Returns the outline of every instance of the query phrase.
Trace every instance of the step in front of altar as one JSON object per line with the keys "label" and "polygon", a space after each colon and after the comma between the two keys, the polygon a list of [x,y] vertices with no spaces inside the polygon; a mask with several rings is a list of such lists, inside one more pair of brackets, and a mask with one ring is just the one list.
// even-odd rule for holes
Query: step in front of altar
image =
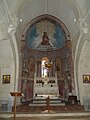
{"label": "step in front of altar", "polygon": [[[32,106],[34,105],[35,106],[46,106],[47,101],[45,100],[47,99],[42,98],[44,99],[33,99],[33,103],[28,105]],[[50,99],[50,105],[53,106],[57,105],[55,106],[59,105],[64,106],[65,104],[66,103],[59,99]]]}
{"label": "step in front of altar", "polygon": [[[46,106],[46,104],[44,103],[37,103],[39,104],[35,103],[33,104],[29,104],[29,106]],[[65,106],[65,103],[59,103],[61,104],[58,103],[56,104],[50,104],[50,106]]]}

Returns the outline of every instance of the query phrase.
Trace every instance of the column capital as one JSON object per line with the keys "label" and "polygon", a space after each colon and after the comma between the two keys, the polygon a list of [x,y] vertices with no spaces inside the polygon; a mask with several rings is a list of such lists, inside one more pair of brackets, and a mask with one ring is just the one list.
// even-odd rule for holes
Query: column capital
{"label": "column capital", "polygon": [[11,20],[8,28],[8,33],[14,32],[15,34],[16,31],[17,26],[18,28],[18,22],[19,24],[18,19],[19,18],[15,18]]}
{"label": "column capital", "polygon": [[78,28],[85,34],[89,33],[88,32],[88,26],[87,21],[86,23],[84,18],[79,18],[78,22],[77,23]]}

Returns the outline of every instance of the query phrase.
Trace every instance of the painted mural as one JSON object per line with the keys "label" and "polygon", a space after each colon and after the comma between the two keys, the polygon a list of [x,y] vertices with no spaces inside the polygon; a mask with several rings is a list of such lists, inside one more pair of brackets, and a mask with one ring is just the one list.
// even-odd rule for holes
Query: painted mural
{"label": "painted mural", "polygon": [[28,30],[25,37],[26,41],[27,44],[29,48],[33,49],[46,50],[47,46],[48,46],[54,49],[62,48],[64,46],[66,38],[65,35],[64,31],[59,24],[54,21],[53,21],[49,19],[44,19],[42,20],[37,22],[32,25]]}

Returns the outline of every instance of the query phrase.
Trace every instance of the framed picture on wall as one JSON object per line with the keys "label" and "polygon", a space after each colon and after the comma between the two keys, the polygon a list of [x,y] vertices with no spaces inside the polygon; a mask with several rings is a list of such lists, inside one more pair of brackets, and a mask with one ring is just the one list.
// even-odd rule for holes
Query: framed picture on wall
{"label": "framed picture on wall", "polygon": [[10,82],[10,75],[3,75],[2,79],[2,83],[5,84],[9,84]]}
{"label": "framed picture on wall", "polygon": [[90,83],[90,75],[83,75],[83,83]]}

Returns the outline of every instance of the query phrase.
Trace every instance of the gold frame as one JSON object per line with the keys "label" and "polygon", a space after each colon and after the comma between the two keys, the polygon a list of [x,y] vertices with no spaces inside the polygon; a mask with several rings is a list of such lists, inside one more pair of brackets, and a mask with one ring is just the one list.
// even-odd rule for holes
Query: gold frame
{"label": "gold frame", "polygon": [[5,84],[9,84],[10,82],[10,75],[3,75],[2,83]]}
{"label": "gold frame", "polygon": [[90,83],[90,75],[89,74],[85,74],[84,76],[83,74],[83,83]]}

